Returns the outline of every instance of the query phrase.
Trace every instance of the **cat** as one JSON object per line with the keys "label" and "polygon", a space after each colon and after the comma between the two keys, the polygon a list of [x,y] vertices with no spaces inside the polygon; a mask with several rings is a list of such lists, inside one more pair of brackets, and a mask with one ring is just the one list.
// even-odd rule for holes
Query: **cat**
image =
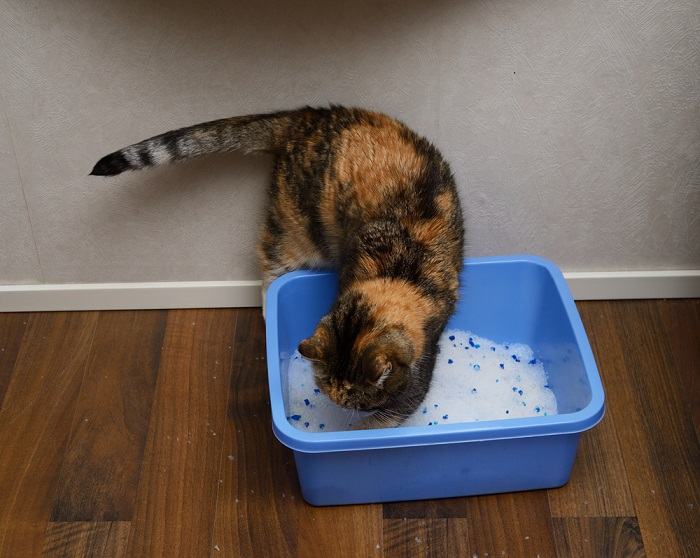
{"label": "cat", "polygon": [[118,150],[98,160],[90,175],[109,176],[217,152],[269,152],[275,157],[267,213],[262,227],[258,252],[263,278],[263,291],[279,275],[300,268],[335,268],[339,275],[339,294],[330,312],[321,319],[312,335],[298,344],[299,353],[313,362],[317,387],[336,403],[347,408],[373,412],[359,428],[396,427],[421,404],[429,387],[441,334],[456,305],[463,257],[464,229],[461,207],[452,172],[436,147],[397,120],[377,112],[332,105],[328,108],[310,108],[221,119],[171,131]]}

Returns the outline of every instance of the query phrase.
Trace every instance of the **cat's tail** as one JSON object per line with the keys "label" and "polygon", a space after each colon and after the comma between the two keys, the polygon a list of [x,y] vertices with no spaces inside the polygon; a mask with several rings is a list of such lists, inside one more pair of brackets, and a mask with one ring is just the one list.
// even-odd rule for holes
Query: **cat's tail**
{"label": "cat's tail", "polygon": [[259,151],[275,151],[282,146],[287,131],[295,119],[296,111],[241,116],[207,122],[167,132],[126,147],[105,156],[96,163],[90,174],[100,176],[113,176],[128,170],[136,170],[213,153],[240,150],[247,153]]}

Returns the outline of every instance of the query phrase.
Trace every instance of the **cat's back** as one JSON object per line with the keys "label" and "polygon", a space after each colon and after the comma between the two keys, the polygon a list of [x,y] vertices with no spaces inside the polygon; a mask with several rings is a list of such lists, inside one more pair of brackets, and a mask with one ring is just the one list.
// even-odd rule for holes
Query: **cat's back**
{"label": "cat's back", "polygon": [[299,111],[295,126],[290,132],[286,148],[277,161],[272,192],[273,216],[293,238],[309,238],[310,242],[318,246],[324,259],[334,262],[342,260],[341,253],[349,237],[356,236],[373,223],[393,223],[392,228],[428,244],[438,243],[453,245],[455,254],[461,250],[462,217],[453,177],[449,167],[435,147],[401,122],[384,114],[363,109],[332,106],[328,108],[307,108]]}
{"label": "cat's back", "polygon": [[303,159],[307,166],[323,167],[321,201],[329,212],[337,201],[344,201],[347,208],[355,213],[361,213],[363,218],[371,218],[384,213],[389,205],[398,203],[407,210],[420,210],[420,205],[431,204],[432,199],[447,190],[454,190],[454,182],[451,171],[439,152],[429,141],[417,134],[400,121],[384,114],[363,109],[333,106],[328,109],[308,109],[305,120],[306,124],[300,131],[301,137],[294,144],[305,152]]}

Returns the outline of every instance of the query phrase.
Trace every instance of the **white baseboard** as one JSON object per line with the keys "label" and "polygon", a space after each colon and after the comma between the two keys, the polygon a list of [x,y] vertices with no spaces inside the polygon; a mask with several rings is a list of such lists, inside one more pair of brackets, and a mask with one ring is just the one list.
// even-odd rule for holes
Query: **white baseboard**
{"label": "white baseboard", "polygon": [[[141,309],[243,307],[258,307],[261,303],[260,281],[195,281],[187,282],[116,283],[17,285],[0,286],[0,312]],[[674,298],[700,298],[700,270],[673,271],[595,272],[570,272],[564,273],[575,300]]]}
{"label": "white baseboard", "polygon": [[603,272],[565,272],[564,275],[574,298],[580,300],[639,299],[686,298],[695,298],[700,297],[700,270],[679,270],[675,271],[633,271]]}
{"label": "white baseboard", "polygon": [[108,283],[21,285],[0,286],[0,312],[76,310],[158,309],[193,308],[246,307],[256,307],[261,305],[261,281],[193,281],[187,282]]}

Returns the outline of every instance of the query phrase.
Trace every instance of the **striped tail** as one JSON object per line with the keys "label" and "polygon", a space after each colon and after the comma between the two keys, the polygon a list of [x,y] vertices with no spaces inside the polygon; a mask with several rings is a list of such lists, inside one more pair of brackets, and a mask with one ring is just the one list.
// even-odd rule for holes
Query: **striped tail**
{"label": "striped tail", "polygon": [[114,176],[128,170],[136,170],[213,153],[240,150],[247,153],[259,151],[274,151],[282,146],[287,132],[297,112],[292,111],[235,117],[217,120],[175,130],[158,135],[114,152],[100,159],[91,171],[90,175],[103,176]]}

